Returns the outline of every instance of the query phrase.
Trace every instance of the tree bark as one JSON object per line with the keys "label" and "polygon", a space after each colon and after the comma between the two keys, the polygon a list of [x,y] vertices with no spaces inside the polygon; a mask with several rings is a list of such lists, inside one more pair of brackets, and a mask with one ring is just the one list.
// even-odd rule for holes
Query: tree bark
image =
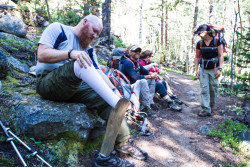
{"label": "tree bark", "polygon": [[47,8],[48,16],[50,24],[51,22],[51,17],[50,13],[49,8],[48,0],[45,0]]}
{"label": "tree bark", "polygon": [[162,7],[161,5],[162,9],[161,24],[161,43],[163,46],[164,40],[163,42],[164,34],[164,0],[162,0]]}
{"label": "tree bark", "polygon": [[[167,43],[168,40],[168,7],[167,3],[168,5],[168,0],[166,0],[165,3],[165,50],[167,50],[167,48],[168,44],[167,46],[168,42]],[[163,61],[166,62],[166,56],[165,54]]]}
{"label": "tree bark", "polygon": [[186,66],[187,72],[187,73],[191,73],[189,74],[193,73],[193,68],[195,55],[193,54],[195,54],[194,49],[195,51],[195,43],[194,36],[193,32],[194,32],[197,26],[198,10],[199,4],[199,0],[196,0],[195,6],[194,17],[194,21],[192,35],[192,39],[191,43],[192,42],[190,50],[190,54],[191,52],[190,57],[188,53],[187,55],[187,60],[189,60],[189,64],[188,62],[186,62],[187,64],[187,68]]}
{"label": "tree bark", "polygon": [[214,0],[209,0],[210,5],[209,16],[209,24],[214,24]]}
{"label": "tree bark", "polygon": [[107,39],[108,43],[107,43],[109,48],[110,48],[111,42],[110,36],[111,26],[111,0],[105,0],[105,1],[102,5],[102,20],[104,27],[103,25],[102,37],[107,37]]}
{"label": "tree bark", "polygon": [[144,0],[142,0],[140,8],[140,21],[139,34],[139,41],[141,45],[142,42],[142,31],[143,17],[143,6]]}

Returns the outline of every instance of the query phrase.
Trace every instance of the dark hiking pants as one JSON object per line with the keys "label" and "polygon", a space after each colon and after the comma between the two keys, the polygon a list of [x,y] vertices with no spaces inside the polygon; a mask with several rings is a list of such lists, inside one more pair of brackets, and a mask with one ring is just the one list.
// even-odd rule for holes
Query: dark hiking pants
{"label": "dark hiking pants", "polygon": [[[82,103],[86,105],[88,109],[92,110],[92,111],[96,110],[101,118],[107,121],[112,107],[108,105],[91,87],[80,79],[75,76],[74,71],[74,61],[70,61],[72,62],[67,63],[52,71],[44,71],[37,76],[37,92],[45,99],[62,102],[73,102]],[[130,138],[130,133],[129,128],[125,119],[123,121],[116,140],[116,148],[124,144]]]}

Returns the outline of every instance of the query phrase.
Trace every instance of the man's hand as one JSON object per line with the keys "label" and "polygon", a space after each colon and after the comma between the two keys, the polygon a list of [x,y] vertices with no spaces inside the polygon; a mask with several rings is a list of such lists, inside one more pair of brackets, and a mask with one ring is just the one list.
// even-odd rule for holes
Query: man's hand
{"label": "man's hand", "polygon": [[157,79],[158,78],[158,74],[156,73],[152,73],[151,75],[151,79]]}
{"label": "man's hand", "polygon": [[197,71],[196,74],[196,78],[199,79],[200,77],[200,71]]}
{"label": "man's hand", "polygon": [[79,64],[81,68],[87,68],[87,63],[90,67],[93,63],[91,59],[87,53],[83,51],[79,51],[73,50],[70,54],[71,59],[76,60]]}
{"label": "man's hand", "polygon": [[222,73],[221,70],[217,70],[215,75],[215,79],[216,78],[220,77],[221,73]]}

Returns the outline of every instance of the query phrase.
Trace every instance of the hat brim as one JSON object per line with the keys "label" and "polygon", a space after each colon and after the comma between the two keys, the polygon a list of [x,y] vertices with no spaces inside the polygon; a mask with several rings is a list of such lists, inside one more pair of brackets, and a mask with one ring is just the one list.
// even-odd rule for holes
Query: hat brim
{"label": "hat brim", "polygon": [[198,33],[202,31],[197,30],[193,32],[195,33],[193,34],[200,34]]}

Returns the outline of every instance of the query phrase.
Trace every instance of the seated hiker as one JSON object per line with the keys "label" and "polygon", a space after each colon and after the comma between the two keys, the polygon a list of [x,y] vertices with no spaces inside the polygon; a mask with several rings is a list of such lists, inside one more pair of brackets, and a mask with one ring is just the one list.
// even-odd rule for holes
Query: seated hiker
{"label": "seated hiker", "polygon": [[156,110],[160,109],[154,104],[153,99],[155,92],[155,80],[158,76],[158,74],[154,73],[151,72],[147,70],[140,64],[139,65],[139,60],[141,49],[138,45],[133,45],[130,49],[128,58],[126,58],[122,64],[121,71],[130,81],[136,95],[141,102],[141,107],[142,111],[148,113],[149,116],[151,113],[151,108],[155,110]]}
{"label": "seated hiker", "polygon": [[[115,107],[118,102],[121,98],[112,91],[111,86],[112,85],[107,78],[99,68],[98,62],[96,60],[96,56],[93,52],[93,48],[90,48],[90,44],[101,32],[103,28],[101,20],[97,17],[93,15],[88,15],[81,20],[75,27],[68,26],[58,23],[53,23],[46,28],[41,37],[39,43],[37,57],[38,58],[36,71],[37,79],[37,92],[45,99],[64,102],[75,102],[84,103],[88,109],[97,111],[100,117],[108,121],[111,109]],[[130,135],[130,131],[125,119],[123,119],[117,136],[109,136],[112,138],[116,138],[116,143],[108,147],[114,148],[121,153],[129,154],[135,158],[143,160],[147,158],[147,153],[141,150],[129,141]],[[117,157],[114,152],[104,154],[101,149],[101,151],[95,159],[95,166],[134,166],[134,164]],[[107,128],[106,133],[113,130]]]}
{"label": "seated hiker", "polygon": [[[170,88],[167,83],[168,82],[163,81],[159,81],[157,78],[155,88],[155,92],[159,93],[161,98],[162,98],[168,103],[168,107],[171,109],[175,111],[181,111],[181,108],[174,103],[175,102],[182,104],[182,102],[175,96],[173,94]],[[143,51],[140,57],[141,60],[138,62],[145,68],[154,73],[160,74],[159,73],[159,69],[157,64],[156,63],[152,63],[153,57],[153,52],[149,50]],[[170,89],[171,92],[169,96],[167,89],[167,88]]]}

